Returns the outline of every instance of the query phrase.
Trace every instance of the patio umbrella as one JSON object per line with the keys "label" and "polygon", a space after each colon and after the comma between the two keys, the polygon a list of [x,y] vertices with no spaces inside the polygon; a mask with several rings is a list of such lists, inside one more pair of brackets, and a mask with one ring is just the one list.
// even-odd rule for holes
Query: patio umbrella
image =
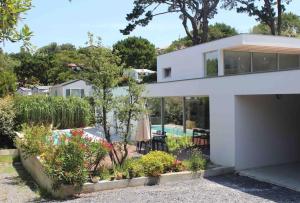
{"label": "patio umbrella", "polygon": [[143,141],[147,141],[151,139],[150,125],[149,116],[147,114],[143,114],[140,119],[141,120],[138,120],[136,128],[136,133],[135,138],[134,140],[139,142]]}

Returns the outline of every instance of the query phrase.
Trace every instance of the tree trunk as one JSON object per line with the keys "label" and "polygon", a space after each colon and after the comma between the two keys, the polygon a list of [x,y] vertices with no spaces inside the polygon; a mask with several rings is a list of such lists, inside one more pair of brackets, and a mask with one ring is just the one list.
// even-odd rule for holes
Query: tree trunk
{"label": "tree trunk", "polygon": [[209,30],[208,23],[209,8],[210,10],[209,5],[209,0],[204,0],[203,3],[203,9],[202,24],[201,29],[202,27],[201,34],[201,43],[204,43],[208,41],[208,28]]}
{"label": "tree trunk", "polygon": [[278,12],[277,23],[277,34],[280,35],[281,35],[282,19],[282,2],[281,0],[277,0],[277,8]]}

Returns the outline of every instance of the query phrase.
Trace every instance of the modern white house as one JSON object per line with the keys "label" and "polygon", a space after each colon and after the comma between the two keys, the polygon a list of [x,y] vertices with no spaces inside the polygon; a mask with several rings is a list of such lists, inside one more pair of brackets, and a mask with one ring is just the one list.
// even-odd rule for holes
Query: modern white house
{"label": "modern white house", "polygon": [[64,96],[62,97],[74,96],[83,97],[88,96],[92,96],[93,92],[93,86],[87,82],[83,80],[72,80],[67,82],[53,86],[50,89],[50,96]]}
{"label": "modern white house", "polygon": [[[284,37],[246,34],[239,35],[206,43],[159,56],[157,63],[157,83],[146,85],[145,97],[161,99],[162,106],[170,98],[182,99],[182,104],[189,108],[183,108],[182,119],[175,122],[182,123],[184,131],[189,132],[187,111],[196,111],[195,98],[206,97],[209,101],[210,155],[211,161],[217,164],[234,168],[238,171],[247,171],[254,176],[274,178],[271,182],[284,185],[280,181],[284,175],[291,181],[296,180],[295,184],[300,188],[299,164],[300,158],[300,39]],[[161,125],[165,127],[164,106],[161,110]],[[194,121],[194,127],[202,127],[200,122]],[[273,169],[280,166],[284,167],[275,173]],[[197,112],[190,113],[192,119]],[[267,170],[258,170],[262,168]]]}

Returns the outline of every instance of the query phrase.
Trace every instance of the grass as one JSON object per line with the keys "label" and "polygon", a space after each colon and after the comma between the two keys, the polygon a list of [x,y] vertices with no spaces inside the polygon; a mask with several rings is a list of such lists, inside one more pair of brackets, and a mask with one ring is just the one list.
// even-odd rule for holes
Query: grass
{"label": "grass", "polygon": [[19,157],[14,157],[10,155],[1,155],[0,158],[0,164],[3,163],[8,163],[19,162]]}

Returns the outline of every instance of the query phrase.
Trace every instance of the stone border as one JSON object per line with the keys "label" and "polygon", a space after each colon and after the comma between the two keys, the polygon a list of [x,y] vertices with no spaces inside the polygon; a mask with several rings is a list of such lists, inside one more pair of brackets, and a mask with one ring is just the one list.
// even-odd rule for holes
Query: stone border
{"label": "stone border", "polygon": [[[55,198],[62,199],[81,193],[88,193],[100,191],[118,189],[128,187],[135,187],[140,186],[162,184],[170,182],[182,181],[215,176],[232,173],[234,172],[234,167],[217,167],[201,171],[196,173],[189,171],[180,172],[163,174],[158,177],[142,177],[130,179],[126,179],[110,181],[100,181],[97,183],[86,183],[79,189],[72,185],[63,185],[57,190],[52,190],[53,181],[45,172],[43,167],[38,157],[29,157],[24,160],[24,156],[18,145],[18,147],[21,161],[23,166],[41,188],[45,189],[48,192]],[[18,134],[18,138],[22,138],[22,134]]]}
{"label": "stone border", "polygon": [[195,173],[188,171],[173,173],[162,174],[160,177],[142,177],[130,179],[126,179],[110,181],[100,181],[97,183],[85,183],[81,189],[77,190],[74,186],[68,185],[64,185],[58,190],[54,191],[52,188],[53,181],[45,174],[43,167],[38,157],[32,157],[24,159],[21,152],[21,160],[24,167],[37,183],[40,187],[46,190],[51,193],[53,197],[57,198],[62,199],[72,196],[79,193],[88,193],[100,191],[118,189],[128,187],[132,187],[150,185],[162,184],[170,182],[182,181],[195,179],[203,177],[203,178],[220,175],[226,174],[234,172],[234,169],[231,167],[218,167],[198,172],[200,173]]}
{"label": "stone border", "polygon": [[15,158],[15,157],[19,156],[19,150],[17,149],[2,149],[4,150],[0,150],[0,156],[11,156]]}

